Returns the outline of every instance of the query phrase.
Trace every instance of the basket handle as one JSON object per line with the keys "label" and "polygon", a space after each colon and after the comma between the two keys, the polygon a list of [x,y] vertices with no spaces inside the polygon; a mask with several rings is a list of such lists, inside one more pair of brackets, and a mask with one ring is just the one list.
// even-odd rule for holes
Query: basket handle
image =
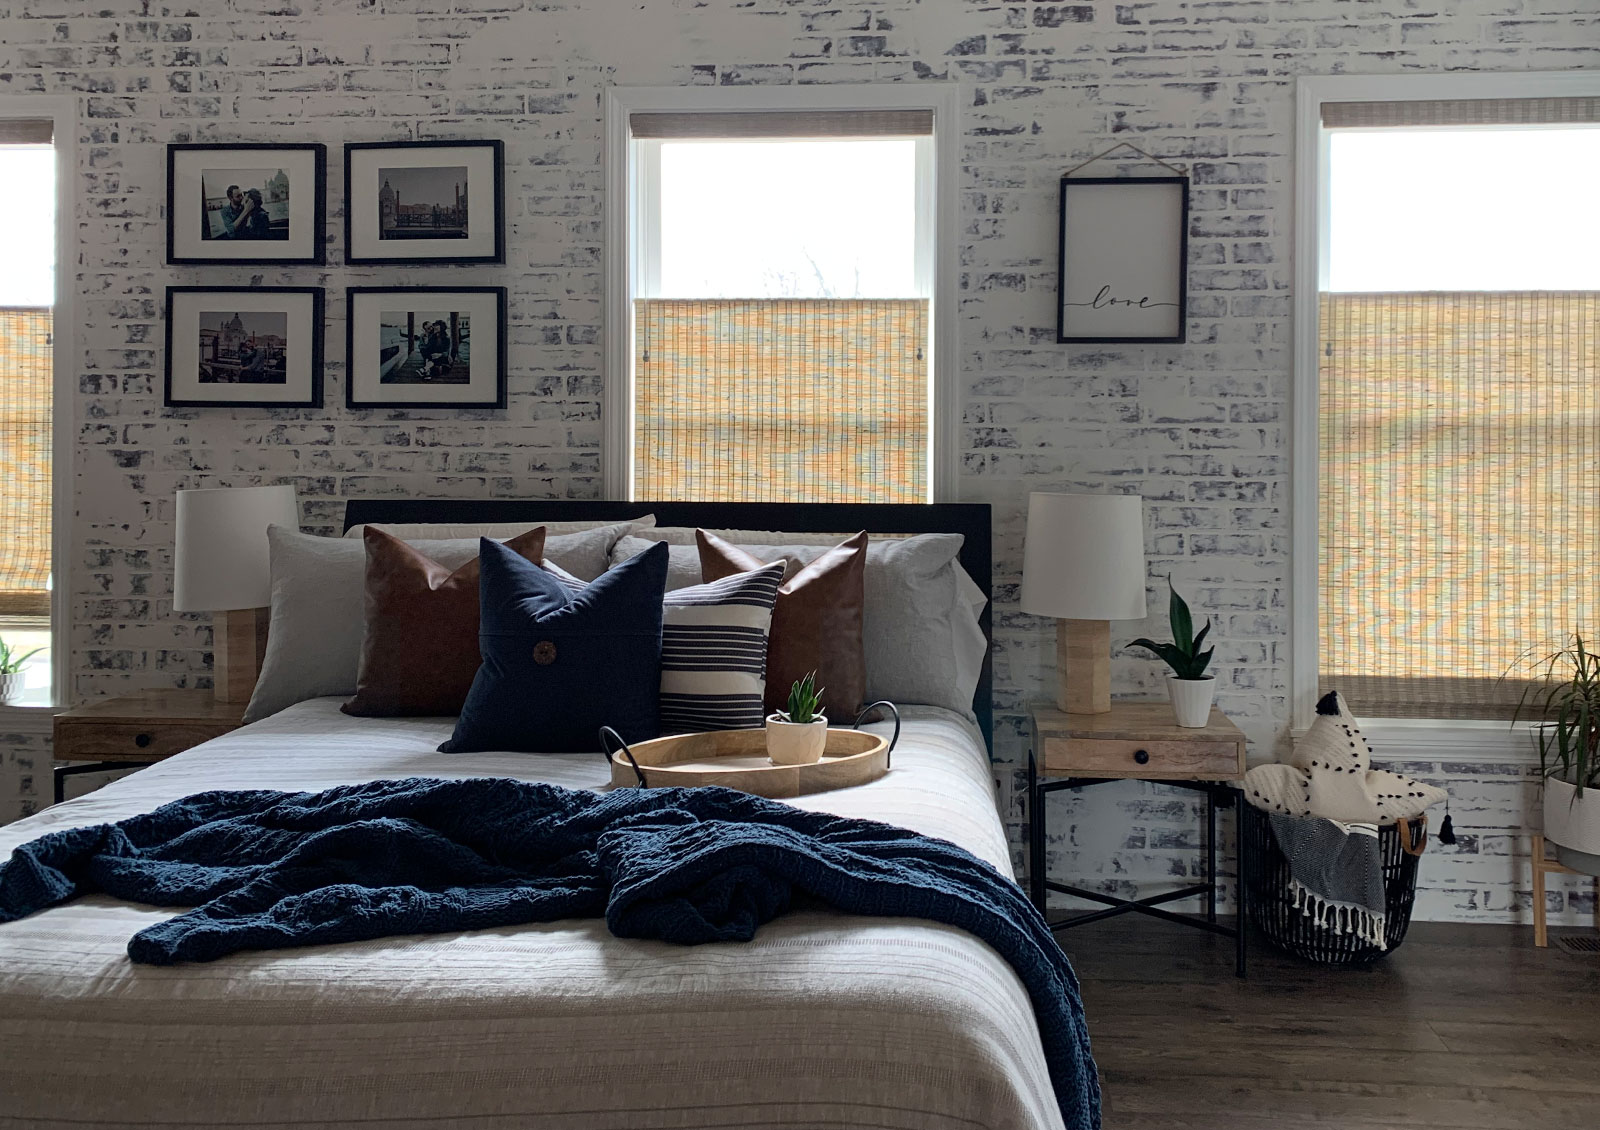
{"label": "basket handle", "polygon": [[613,728],[603,725],[599,728],[598,736],[601,747],[609,767],[616,751],[612,747],[613,742],[625,755],[637,778],[639,788],[649,788],[646,779],[629,746]]}
{"label": "basket handle", "polygon": [[886,755],[885,769],[891,768],[892,753],[897,744],[901,729],[901,716],[896,706],[888,700],[878,700],[864,707],[856,718],[852,728],[859,730],[865,718],[879,706],[887,707],[894,716],[894,731]]}
{"label": "basket handle", "polygon": [[1412,821],[1408,819],[1397,820],[1402,849],[1405,853],[1414,856],[1421,856],[1427,845],[1427,817],[1425,813],[1416,818],[1417,832],[1415,841],[1413,841],[1411,827]]}

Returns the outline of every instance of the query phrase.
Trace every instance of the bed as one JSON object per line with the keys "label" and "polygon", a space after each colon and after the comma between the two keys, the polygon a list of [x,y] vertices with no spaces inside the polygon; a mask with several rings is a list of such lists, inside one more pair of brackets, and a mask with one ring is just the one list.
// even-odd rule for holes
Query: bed
{"label": "bed", "polygon": [[[129,935],[172,912],[92,896],[0,927],[0,1126],[707,1127],[711,1126],[1060,1127],[1033,1011],[1020,980],[994,951],[966,933],[920,920],[853,918],[825,910],[801,910],[766,925],[751,943],[688,947],[613,938],[600,921],[575,921],[238,955],[214,963],[163,968],[130,964],[124,951]],[[450,720],[348,718],[326,697],[303,703],[0,831],[0,853],[51,830],[124,818],[204,788],[314,789],[378,778],[504,776],[599,788],[609,775],[600,755],[437,754]],[[909,706],[891,774],[867,785],[798,799],[800,806],[886,821],[956,842],[1009,874],[1009,850],[996,812],[986,746],[987,670],[974,713]],[[688,505],[652,507],[662,522],[793,530],[972,531],[962,565],[988,591],[988,507],[761,507],[758,512]],[[625,504],[489,504],[351,503],[346,522],[488,522],[616,516]]]}

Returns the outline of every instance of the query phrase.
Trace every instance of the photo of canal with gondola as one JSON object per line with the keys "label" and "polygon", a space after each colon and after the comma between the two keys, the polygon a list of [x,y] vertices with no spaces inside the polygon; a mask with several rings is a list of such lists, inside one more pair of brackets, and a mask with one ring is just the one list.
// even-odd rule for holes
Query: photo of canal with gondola
{"label": "photo of canal with gondola", "polygon": [[279,311],[254,311],[240,312],[202,311],[199,315],[199,345],[198,382],[203,384],[286,384],[286,349],[288,337],[288,313]]}
{"label": "photo of canal with gondola", "polygon": [[468,169],[464,166],[379,168],[379,240],[438,239],[466,239],[468,235]]}

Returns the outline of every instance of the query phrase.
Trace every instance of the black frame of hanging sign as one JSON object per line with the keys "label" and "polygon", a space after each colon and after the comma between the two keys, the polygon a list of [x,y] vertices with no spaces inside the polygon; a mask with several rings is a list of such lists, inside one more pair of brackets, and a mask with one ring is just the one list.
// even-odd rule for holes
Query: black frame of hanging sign
{"label": "black frame of hanging sign", "polygon": [[1065,176],[1061,178],[1058,257],[1058,342],[1077,344],[1145,343],[1184,343],[1186,339],[1189,194],[1189,176],[1097,178]]}

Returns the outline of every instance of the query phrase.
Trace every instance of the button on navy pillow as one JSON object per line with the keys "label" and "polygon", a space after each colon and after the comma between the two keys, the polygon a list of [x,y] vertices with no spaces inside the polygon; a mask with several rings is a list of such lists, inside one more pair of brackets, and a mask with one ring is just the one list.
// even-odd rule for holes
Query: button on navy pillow
{"label": "button on navy pillow", "polygon": [[663,603],[669,553],[665,543],[614,568],[576,595],[544,570],[492,540],[482,539],[480,554],[480,649],[483,658],[451,738],[440,747],[441,752],[499,751],[568,752],[599,750],[598,728],[609,724],[628,742],[647,740],[658,735]]}

